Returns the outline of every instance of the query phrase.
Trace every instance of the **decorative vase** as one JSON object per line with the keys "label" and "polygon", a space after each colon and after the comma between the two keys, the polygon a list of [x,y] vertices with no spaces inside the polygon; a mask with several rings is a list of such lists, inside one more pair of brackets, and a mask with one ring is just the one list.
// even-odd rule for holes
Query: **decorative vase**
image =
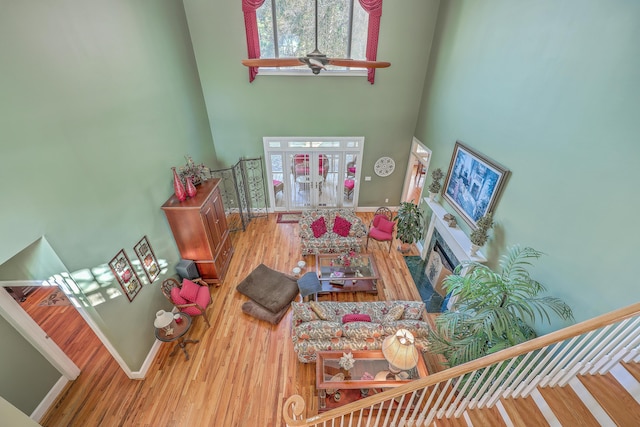
{"label": "decorative vase", "polygon": [[186,194],[185,188],[176,171],[175,167],[172,168],[174,178],[173,179],[174,192],[179,201],[183,201],[186,200],[187,195]]}
{"label": "decorative vase", "polygon": [[482,246],[477,245],[472,243],[471,245],[470,252],[470,256],[476,256],[477,252],[480,248]]}
{"label": "decorative vase", "polygon": [[429,200],[437,202],[438,200],[438,194],[437,192],[433,192],[429,191]]}
{"label": "decorative vase", "polygon": [[187,177],[186,180],[186,192],[188,196],[189,197],[193,197],[197,194],[197,190],[195,186],[192,181],[192,177]]}

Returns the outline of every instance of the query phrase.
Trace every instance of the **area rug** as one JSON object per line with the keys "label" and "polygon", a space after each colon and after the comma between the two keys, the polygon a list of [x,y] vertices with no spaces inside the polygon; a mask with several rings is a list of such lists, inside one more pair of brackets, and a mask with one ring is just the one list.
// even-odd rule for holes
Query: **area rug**
{"label": "area rug", "polygon": [[298,223],[301,217],[302,213],[300,212],[289,212],[285,213],[278,213],[277,216],[277,223]]}
{"label": "area rug", "polygon": [[[272,322],[272,320],[277,318],[277,322],[283,317],[279,314],[284,315],[291,302],[298,295],[299,291],[296,278],[274,270],[262,264],[260,264],[240,282],[236,288],[237,291],[248,297],[260,307],[243,307],[244,312],[264,320]],[[259,309],[261,308],[276,316],[268,318],[259,315],[264,311]]]}
{"label": "area rug", "polygon": [[420,294],[425,304],[427,312],[432,313],[440,313],[443,299],[433,288],[425,271],[426,265],[426,260],[422,260],[420,256],[405,256],[404,259],[406,264]]}
{"label": "area rug", "polygon": [[57,289],[39,303],[39,306],[70,306],[71,303],[61,290]]}

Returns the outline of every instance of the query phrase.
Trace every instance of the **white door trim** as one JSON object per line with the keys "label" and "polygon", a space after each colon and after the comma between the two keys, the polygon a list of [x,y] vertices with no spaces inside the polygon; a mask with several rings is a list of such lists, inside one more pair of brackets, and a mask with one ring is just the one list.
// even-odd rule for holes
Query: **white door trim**
{"label": "white door trim", "polygon": [[46,333],[40,327],[22,308],[6,290],[3,286],[0,292],[0,315],[9,323],[30,343],[68,380],[75,380],[80,373],[80,369],[58,346],[53,340],[49,339]]}
{"label": "white door trim", "polygon": [[[0,314],[66,378],[70,380],[75,380],[81,371],[75,364],[52,340],[47,338],[47,334],[22,308],[5,289],[1,289],[0,294]],[[73,305],[77,310],[127,376],[131,379],[143,379],[159,349],[159,340],[154,343],[143,365],[139,371],[132,371],[93,319],[83,308]],[[3,282],[1,287],[19,284],[24,285],[28,282],[20,281],[18,282]],[[41,282],[29,282],[35,285],[41,285]]]}

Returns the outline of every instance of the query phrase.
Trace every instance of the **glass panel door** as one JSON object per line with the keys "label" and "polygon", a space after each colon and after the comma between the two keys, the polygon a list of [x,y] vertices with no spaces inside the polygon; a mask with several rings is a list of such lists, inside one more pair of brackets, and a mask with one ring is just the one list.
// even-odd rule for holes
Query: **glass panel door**
{"label": "glass panel door", "polygon": [[318,207],[357,207],[360,161],[364,140],[360,137],[310,138],[272,138],[264,137],[264,144],[268,168],[271,208],[277,211],[297,211]]}
{"label": "glass panel door", "polygon": [[271,201],[272,201],[271,206],[278,208],[287,208],[287,194],[290,194],[290,185],[284,177],[284,155],[280,152],[270,152],[268,155],[271,178],[269,181],[272,185],[270,193]]}
{"label": "glass panel door", "polygon": [[327,152],[318,155],[318,173],[322,174],[323,178],[323,190],[319,198],[319,206],[324,207],[334,207],[338,206],[338,195],[340,194],[339,179],[339,174],[341,154],[338,152]]}
{"label": "glass panel door", "polygon": [[345,167],[343,171],[343,207],[354,207],[357,199],[358,191],[359,187],[358,183],[359,179],[359,174],[357,158],[357,152],[347,152],[345,155]]}

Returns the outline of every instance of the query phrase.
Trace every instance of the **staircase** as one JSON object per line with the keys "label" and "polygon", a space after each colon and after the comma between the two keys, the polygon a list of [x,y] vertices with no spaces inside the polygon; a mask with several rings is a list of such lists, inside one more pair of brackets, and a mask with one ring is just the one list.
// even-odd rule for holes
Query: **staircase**
{"label": "staircase", "polygon": [[297,395],[292,396],[284,403],[283,416],[288,427],[310,426],[537,426],[640,426],[640,303],[639,303],[569,327],[468,363],[433,374],[428,377],[360,400],[307,419],[304,399]]}

